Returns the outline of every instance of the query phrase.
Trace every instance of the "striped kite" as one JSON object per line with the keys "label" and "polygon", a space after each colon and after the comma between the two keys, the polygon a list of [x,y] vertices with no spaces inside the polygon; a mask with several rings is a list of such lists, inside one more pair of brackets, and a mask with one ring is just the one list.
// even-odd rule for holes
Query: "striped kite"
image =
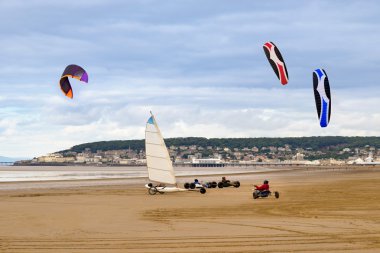
{"label": "striped kite", "polygon": [[313,73],[313,83],[315,99],[318,116],[320,122],[320,126],[323,127],[327,127],[330,121],[331,111],[331,97],[329,81],[326,73],[325,70],[321,69],[316,69]]}
{"label": "striped kite", "polygon": [[267,58],[273,69],[280,81],[282,85],[286,85],[288,82],[288,74],[286,66],[282,56],[280,52],[276,46],[273,42],[266,42],[263,47],[265,53]]}

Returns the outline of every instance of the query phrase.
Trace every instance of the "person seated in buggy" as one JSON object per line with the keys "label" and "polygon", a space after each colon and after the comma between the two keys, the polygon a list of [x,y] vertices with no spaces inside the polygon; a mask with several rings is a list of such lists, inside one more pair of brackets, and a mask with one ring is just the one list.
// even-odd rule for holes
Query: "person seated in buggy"
{"label": "person seated in buggy", "polygon": [[254,185],[255,189],[256,192],[257,190],[259,194],[260,193],[262,195],[268,195],[270,193],[269,186],[269,182],[268,180],[264,180],[263,185],[260,186]]}
{"label": "person seated in buggy", "polygon": [[197,185],[201,185],[201,184],[198,179],[194,179],[194,184]]}
{"label": "person seated in buggy", "polygon": [[230,183],[230,180],[227,180],[225,176],[222,177],[222,182],[225,183]]}

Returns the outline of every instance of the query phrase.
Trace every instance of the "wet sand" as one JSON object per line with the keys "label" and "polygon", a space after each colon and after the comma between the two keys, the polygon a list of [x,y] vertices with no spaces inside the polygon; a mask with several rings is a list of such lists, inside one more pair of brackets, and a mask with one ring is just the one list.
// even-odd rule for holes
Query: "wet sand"
{"label": "wet sand", "polygon": [[[0,252],[327,252],[380,252],[380,168],[363,167],[348,169],[330,169],[283,171],[250,175],[234,175],[230,179],[240,179],[242,184],[241,188],[209,189],[205,195],[194,192],[167,194],[150,196],[144,188],[135,181],[118,185],[103,185],[84,187],[43,188],[0,191]],[[280,199],[273,198],[252,200],[252,183],[260,183],[265,177],[271,180],[271,189],[280,192]]]}

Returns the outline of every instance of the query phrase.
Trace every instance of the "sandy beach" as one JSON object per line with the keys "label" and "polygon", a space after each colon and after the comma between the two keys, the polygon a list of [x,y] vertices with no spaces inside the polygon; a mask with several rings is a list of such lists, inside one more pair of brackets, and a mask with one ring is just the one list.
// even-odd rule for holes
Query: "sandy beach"
{"label": "sandy beach", "polygon": [[[380,169],[372,167],[359,168],[311,169],[301,169],[229,176],[233,179],[239,179],[242,184],[240,188],[209,189],[205,195],[194,192],[167,194],[150,196],[142,185],[147,179],[133,180],[120,180],[112,184],[105,183],[97,186],[81,186],[77,183],[68,187],[50,187],[53,183],[47,182],[46,187],[18,189],[9,188],[0,191],[0,252],[327,252],[380,252]],[[253,200],[251,192],[253,183],[260,183],[265,177],[270,179],[272,190],[280,191],[280,198],[259,199]],[[179,178],[182,183],[188,178]]]}

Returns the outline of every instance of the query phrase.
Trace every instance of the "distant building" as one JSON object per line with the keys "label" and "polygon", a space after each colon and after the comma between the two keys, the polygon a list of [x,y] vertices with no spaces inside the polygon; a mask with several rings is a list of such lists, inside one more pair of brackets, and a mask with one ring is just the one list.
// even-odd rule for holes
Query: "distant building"
{"label": "distant building", "polygon": [[321,165],[320,161],[318,160],[314,160],[312,161],[305,161],[305,165],[318,165],[316,166]]}
{"label": "distant building", "polygon": [[352,160],[347,162],[347,164],[360,164],[364,163],[364,160],[360,158],[355,159],[357,160]]}
{"label": "distant building", "polygon": [[293,155],[293,160],[299,161],[303,161],[304,159],[304,155],[301,153],[297,153],[294,157]]}
{"label": "distant building", "polygon": [[218,158],[203,158],[201,159],[193,158],[191,163],[193,167],[224,167],[224,164],[222,160]]}
{"label": "distant building", "polygon": [[53,153],[45,156],[38,157],[37,160],[38,163],[68,163],[73,162],[75,161],[75,157],[71,156],[67,157],[63,157],[63,155],[59,153]]}
{"label": "distant building", "polygon": [[271,146],[269,146],[269,150],[272,152],[276,152],[277,151],[277,147]]}

